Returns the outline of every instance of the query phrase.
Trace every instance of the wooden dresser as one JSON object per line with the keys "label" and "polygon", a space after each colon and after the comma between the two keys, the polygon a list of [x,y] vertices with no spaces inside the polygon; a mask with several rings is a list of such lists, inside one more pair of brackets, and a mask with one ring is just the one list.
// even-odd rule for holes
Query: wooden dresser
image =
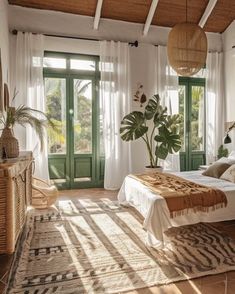
{"label": "wooden dresser", "polygon": [[32,180],[32,164],[33,160],[31,152],[21,152],[19,157],[14,159],[9,159],[5,161],[0,161],[0,253],[14,253],[15,247],[17,240],[25,222],[26,217],[27,207],[30,203],[31,196],[32,192],[32,188],[31,184]]}

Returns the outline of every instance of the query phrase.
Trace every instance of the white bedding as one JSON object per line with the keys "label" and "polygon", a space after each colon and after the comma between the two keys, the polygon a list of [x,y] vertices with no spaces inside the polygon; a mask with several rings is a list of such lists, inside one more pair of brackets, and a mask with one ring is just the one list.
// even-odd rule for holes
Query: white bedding
{"label": "white bedding", "polygon": [[201,171],[192,171],[188,172],[173,173],[174,174],[197,183],[209,186],[212,186],[224,191],[227,197],[228,203],[226,207],[214,210],[210,210],[209,212],[190,212],[184,215],[171,218],[165,199],[155,193],[138,181],[128,176],[125,179],[118,195],[118,199],[120,204],[133,206],[143,215],[144,219],[143,227],[148,231],[148,238],[147,243],[151,246],[160,246],[164,245],[165,238],[164,233],[168,228],[197,223],[202,222],[214,222],[235,219],[235,184],[230,182],[214,178],[201,175]]}

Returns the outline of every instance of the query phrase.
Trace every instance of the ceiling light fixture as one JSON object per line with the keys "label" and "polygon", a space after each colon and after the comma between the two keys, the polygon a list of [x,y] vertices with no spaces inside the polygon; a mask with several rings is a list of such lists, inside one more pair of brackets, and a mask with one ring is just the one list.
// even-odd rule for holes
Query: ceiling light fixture
{"label": "ceiling light fixture", "polygon": [[186,76],[191,76],[197,73],[206,64],[207,50],[207,38],[205,33],[201,27],[196,24],[187,22],[187,0],[186,1],[186,22],[177,24],[173,27],[169,34],[167,47],[168,57],[169,62],[172,67],[179,75]]}

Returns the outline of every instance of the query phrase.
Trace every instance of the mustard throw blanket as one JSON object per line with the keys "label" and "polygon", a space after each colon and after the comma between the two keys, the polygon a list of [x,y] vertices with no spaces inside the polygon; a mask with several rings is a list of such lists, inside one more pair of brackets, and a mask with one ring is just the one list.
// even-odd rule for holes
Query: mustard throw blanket
{"label": "mustard throw blanket", "polygon": [[210,207],[212,210],[224,207],[227,205],[227,200],[226,196],[224,192],[218,189],[209,187],[195,183],[172,174],[155,172],[150,174],[130,175],[132,178],[136,179],[148,187],[154,192],[162,196],[166,201],[170,214],[171,218],[178,215],[183,215],[184,213],[188,213],[189,208],[195,211],[203,211],[208,212]]}

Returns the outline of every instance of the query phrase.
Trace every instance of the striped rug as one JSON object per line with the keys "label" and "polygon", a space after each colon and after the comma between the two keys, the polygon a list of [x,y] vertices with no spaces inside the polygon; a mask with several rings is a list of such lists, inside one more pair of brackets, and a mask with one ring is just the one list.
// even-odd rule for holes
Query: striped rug
{"label": "striped rug", "polygon": [[12,270],[7,293],[45,293],[119,293],[130,290],[158,285],[166,284],[177,281],[234,270],[235,266],[235,242],[209,224],[200,224],[171,229],[167,232],[172,244],[163,250],[150,249],[145,246],[146,233],[142,228],[142,219],[134,209],[120,207],[118,204],[107,199],[103,199],[99,202],[93,202],[88,199],[83,200],[73,200],[59,201],[58,208],[44,211],[32,211],[29,216],[25,230],[18,247],[15,261]]}

